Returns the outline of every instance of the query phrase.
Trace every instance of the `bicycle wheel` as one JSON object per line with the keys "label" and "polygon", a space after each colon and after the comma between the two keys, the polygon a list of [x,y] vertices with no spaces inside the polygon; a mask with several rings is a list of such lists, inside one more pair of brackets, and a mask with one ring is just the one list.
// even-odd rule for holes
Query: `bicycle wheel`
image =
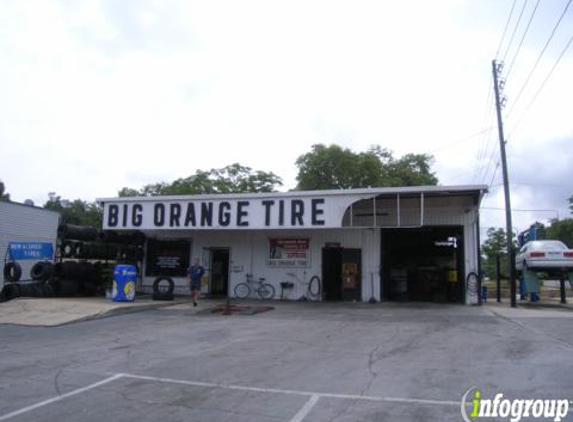
{"label": "bicycle wheel", "polygon": [[308,289],[308,295],[313,298],[319,298],[321,293],[321,284],[320,279],[319,277],[315,275],[310,279]]}
{"label": "bicycle wheel", "polygon": [[242,299],[247,298],[250,294],[250,290],[251,292],[250,286],[246,283],[240,283],[235,286],[234,291],[235,297]]}
{"label": "bicycle wheel", "polygon": [[262,284],[257,292],[260,298],[263,299],[271,299],[275,296],[275,291],[274,287],[270,284]]}

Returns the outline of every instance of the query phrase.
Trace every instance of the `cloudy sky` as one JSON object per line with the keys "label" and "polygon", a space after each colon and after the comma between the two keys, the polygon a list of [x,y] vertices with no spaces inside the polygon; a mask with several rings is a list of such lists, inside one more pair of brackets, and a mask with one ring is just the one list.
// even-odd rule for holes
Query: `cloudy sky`
{"label": "cloudy sky", "polygon": [[532,221],[568,216],[567,198],[573,194],[573,77],[573,46],[565,50],[573,35],[573,5],[569,7],[532,74],[532,70],[569,0],[525,0],[299,1],[7,0],[0,0],[0,176],[15,201],[29,198],[42,205],[51,191],[69,199],[116,196],[118,189],[189,176],[198,169],[218,168],[236,162],[280,175],[287,189],[295,187],[296,159],[315,143],[335,143],[359,152],[374,144],[389,148],[398,156],[409,152],[434,154],[434,168],[442,185],[484,184],[492,186],[483,204],[483,227],[504,225],[503,204],[491,66],[492,59],[504,60],[506,106],[504,112],[515,227],[524,230]]}

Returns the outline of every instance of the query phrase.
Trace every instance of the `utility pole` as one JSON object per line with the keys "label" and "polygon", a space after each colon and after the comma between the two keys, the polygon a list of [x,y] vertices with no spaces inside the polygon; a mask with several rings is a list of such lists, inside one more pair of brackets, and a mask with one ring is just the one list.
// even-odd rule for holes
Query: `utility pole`
{"label": "utility pole", "polygon": [[492,67],[498,126],[498,131],[500,146],[501,162],[502,168],[505,199],[507,249],[509,260],[509,265],[508,272],[510,285],[511,307],[516,307],[516,301],[515,266],[515,253],[513,249],[513,238],[511,208],[510,193],[507,164],[503,126],[502,115],[501,111],[502,107],[502,102],[500,99],[500,88],[503,89],[503,82],[498,80],[499,75],[504,65],[496,63],[493,59]]}

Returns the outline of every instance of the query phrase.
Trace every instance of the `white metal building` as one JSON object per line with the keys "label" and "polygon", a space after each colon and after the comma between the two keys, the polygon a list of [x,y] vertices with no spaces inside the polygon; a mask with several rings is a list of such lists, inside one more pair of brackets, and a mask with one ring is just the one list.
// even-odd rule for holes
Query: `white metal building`
{"label": "white metal building", "polygon": [[[108,198],[99,200],[104,206],[103,230],[141,230],[147,235],[146,256],[143,268],[143,286],[148,292],[157,276],[171,276],[176,284],[176,293],[188,293],[185,275],[192,257],[199,257],[208,271],[203,285],[205,293],[233,297],[235,286],[251,274],[257,279],[264,278],[275,287],[278,296],[289,299],[297,299],[305,295],[308,280],[315,275],[320,276],[324,300],[405,300],[466,303],[470,301],[465,286],[466,275],[478,271],[479,237],[479,204],[487,186],[436,186],[315,191],[300,191],[281,193]],[[295,287],[281,292],[281,282],[291,282]]]}
{"label": "white metal building", "polygon": [[[8,202],[0,201],[0,256],[3,260],[7,258],[7,249],[10,242],[14,242],[24,245],[43,244],[47,243],[51,244],[52,251],[56,248],[57,231],[60,215],[56,212],[33,206],[12,202]],[[38,261],[33,258],[36,251],[31,250],[27,251],[28,259],[18,261],[22,269],[22,279],[29,279],[30,268]],[[4,283],[4,276],[2,271],[0,282],[0,289]]]}

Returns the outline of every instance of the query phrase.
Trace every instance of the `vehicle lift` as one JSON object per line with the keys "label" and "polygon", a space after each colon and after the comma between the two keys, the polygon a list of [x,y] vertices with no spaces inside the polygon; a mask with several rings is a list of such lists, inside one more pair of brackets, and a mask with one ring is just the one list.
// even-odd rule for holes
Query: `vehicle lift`
{"label": "vehicle lift", "polygon": [[[530,302],[534,303],[539,301],[540,285],[541,285],[537,271],[523,270],[519,279],[520,281],[519,288],[521,300],[525,300],[528,292],[530,296]],[[565,281],[568,280],[572,289],[573,289],[573,272],[562,271],[559,276],[560,282],[560,302],[563,304],[567,303],[566,298]],[[532,224],[530,228],[522,232],[518,236],[518,244],[519,248],[529,241],[538,240],[536,224]]]}

